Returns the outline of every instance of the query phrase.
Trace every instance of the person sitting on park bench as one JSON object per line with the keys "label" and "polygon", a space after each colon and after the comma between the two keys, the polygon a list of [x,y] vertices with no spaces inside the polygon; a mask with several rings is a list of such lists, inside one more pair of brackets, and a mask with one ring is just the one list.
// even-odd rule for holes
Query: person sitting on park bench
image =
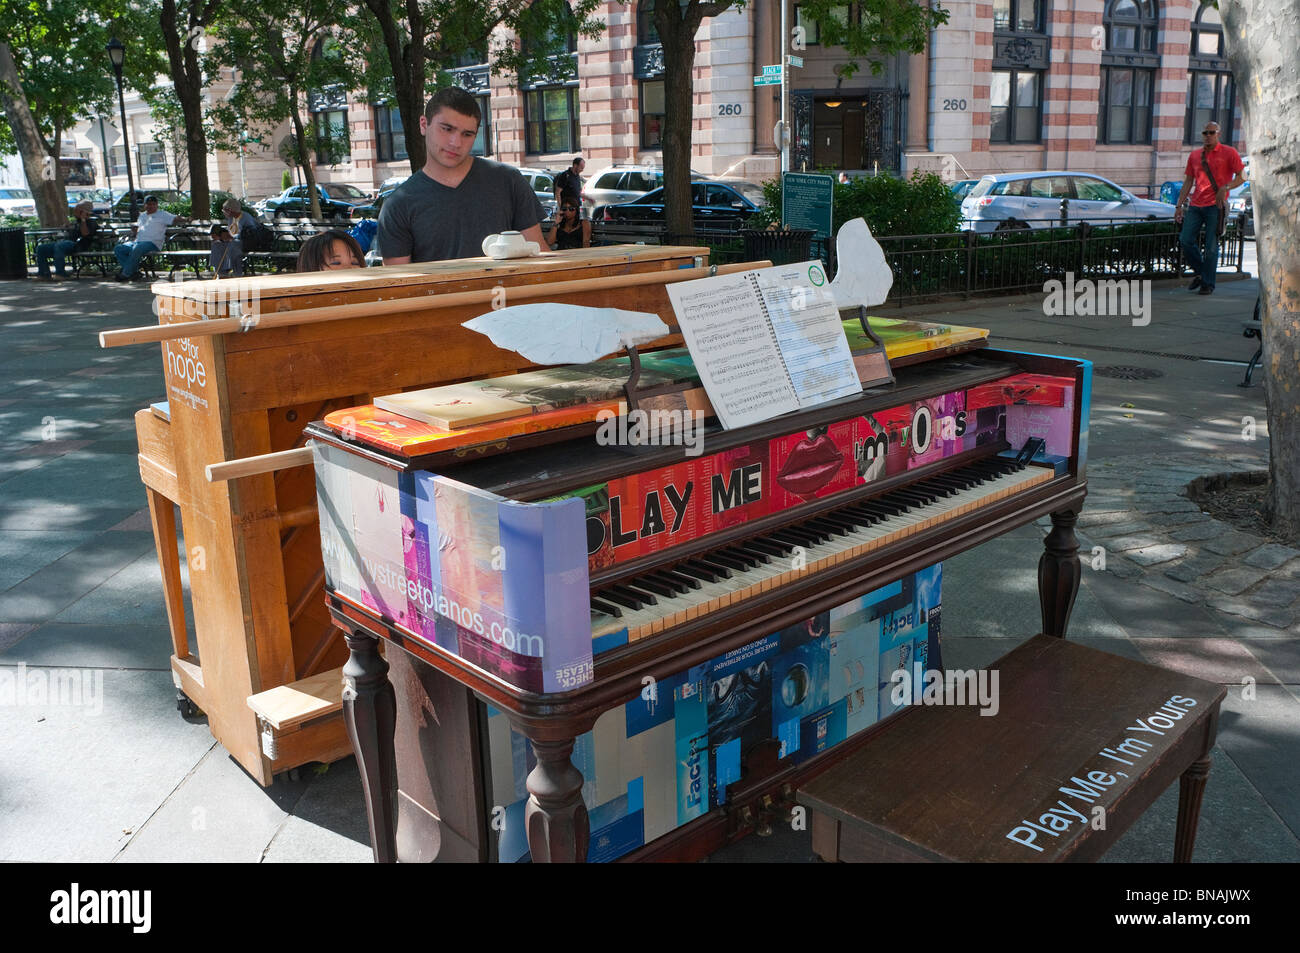
{"label": "person sitting on park bench", "polygon": [[73,210],[74,221],[68,228],[65,238],[52,242],[40,244],[36,248],[36,255],[39,280],[51,282],[57,279],[50,273],[50,260],[53,259],[56,274],[58,279],[66,279],[66,256],[72,251],[90,251],[98,229],[98,222],[92,217],[93,205],[89,200],[77,203]]}
{"label": "person sitting on park bench", "polygon": [[209,262],[218,278],[238,277],[242,276],[242,250],[238,241],[234,239],[226,226],[214,223],[210,231],[212,242]]}
{"label": "person sitting on park bench", "polygon": [[113,250],[121,269],[115,280],[122,282],[136,280],[140,263],[148,255],[158,251],[165,242],[166,228],[173,224],[188,224],[188,219],[159,209],[157,197],[150,195],[145,198],[145,209],[132,229],[133,241],[121,243]]}

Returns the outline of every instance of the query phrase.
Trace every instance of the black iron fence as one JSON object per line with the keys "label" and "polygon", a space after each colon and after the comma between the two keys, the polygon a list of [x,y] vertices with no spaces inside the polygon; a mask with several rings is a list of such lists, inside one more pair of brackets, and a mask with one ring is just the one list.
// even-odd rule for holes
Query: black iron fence
{"label": "black iron fence", "polygon": [[[971,231],[932,235],[888,236],[879,240],[895,279],[887,302],[898,306],[947,297],[969,297],[1041,291],[1046,280],[1115,278],[1140,279],[1176,278],[1186,273],[1179,238],[1180,226],[1171,221],[1131,222],[1089,222],[1067,227],[1026,228],[981,234]],[[668,234],[657,224],[593,223],[593,244],[641,243],[709,246],[712,264],[772,258],[771,254],[747,254],[746,241],[742,233],[698,231],[693,235]],[[1245,215],[1231,220],[1219,246],[1219,270],[1243,271]],[[833,242],[813,238],[807,257],[819,257],[834,275]]]}

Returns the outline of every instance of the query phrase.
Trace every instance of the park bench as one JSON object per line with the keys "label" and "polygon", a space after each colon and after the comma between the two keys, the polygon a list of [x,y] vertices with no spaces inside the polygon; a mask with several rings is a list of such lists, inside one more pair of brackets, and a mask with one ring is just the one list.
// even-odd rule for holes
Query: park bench
{"label": "park bench", "polygon": [[813,849],[827,861],[1089,861],[1098,859],[1176,779],[1181,779],[1174,861],[1190,861],[1224,687],[1049,636],[1037,635],[994,663],[988,671],[998,673],[996,714],[986,716],[974,705],[913,705],[880,726],[854,754],[801,785],[796,799],[810,810]]}

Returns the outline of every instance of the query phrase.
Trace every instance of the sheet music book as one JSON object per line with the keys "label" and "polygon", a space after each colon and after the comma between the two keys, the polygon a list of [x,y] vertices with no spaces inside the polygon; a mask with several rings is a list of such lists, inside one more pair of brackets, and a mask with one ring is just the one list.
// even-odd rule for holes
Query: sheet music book
{"label": "sheet music book", "polygon": [[811,261],[673,284],[666,288],[697,371],[722,425],[730,430],[863,391],[822,263]]}

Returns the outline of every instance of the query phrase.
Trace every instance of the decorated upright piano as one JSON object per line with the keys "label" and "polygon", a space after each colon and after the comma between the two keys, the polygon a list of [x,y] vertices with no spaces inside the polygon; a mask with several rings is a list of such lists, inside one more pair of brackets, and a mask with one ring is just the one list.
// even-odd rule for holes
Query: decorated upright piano
{"label": "decorated upright piano", "polygon": [[[328,607],[348,646],[344,711],[362,773],[376,860],[536,860],[693,859],[788,815],[797,785],[857,749],[897,707],[896,685],[940,663],[940,562],[1049,513],[1053,522],[1039,568],[1042,632],[1063,635],[1080,579],[1073,525],[1085,495],[1090,367],[1086,361],[990,348],[983,334],[944,327],[931,345],[904,334],[891,344],[894,380],[819,406],[730,430],[709,424],[699,446],[612,443],[579,419],[532,430],[493,422],[450,433],[369,405],[337,410],[307,428],[315,460]],[[686,352],[658,352],[646,363],[665,385],[695,384]]]}

